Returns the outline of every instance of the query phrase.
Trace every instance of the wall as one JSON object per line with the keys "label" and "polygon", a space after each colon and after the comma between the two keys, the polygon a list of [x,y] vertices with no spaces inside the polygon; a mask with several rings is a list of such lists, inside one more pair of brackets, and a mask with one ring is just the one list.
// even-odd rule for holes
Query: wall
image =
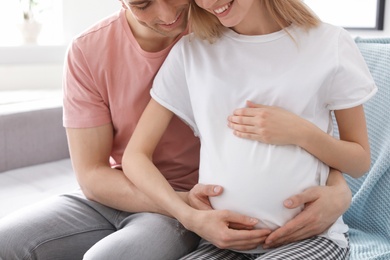
{"label": "wall", "polygon": [[84,30],[101,19],[120,9],[121,7],[119,0],[98,0],[100,1],[92,0],[63,0],[64,31],[65,35],[65,41],[69,42],[73,37],[76,34]]}
{"label": "wall", "polygon": [[[63,61],[66,46],[74,36],[99,20],[121,8],[120,4],[118,0],[102,0],[98,1],[88,0],[63,0],[65,41],[64,45],[50,48],[46,47],[38,46],[33,47],[29,46],[24,46],[12,48],[4,48],[0,47],[0,90],[31,89],[57,89],[61,88]],[[368,30],[360,31],[350,31],[353,36],[370,37],[390,37],[390,3],[387,3],[385,13],[385,23],[383,31]]]}

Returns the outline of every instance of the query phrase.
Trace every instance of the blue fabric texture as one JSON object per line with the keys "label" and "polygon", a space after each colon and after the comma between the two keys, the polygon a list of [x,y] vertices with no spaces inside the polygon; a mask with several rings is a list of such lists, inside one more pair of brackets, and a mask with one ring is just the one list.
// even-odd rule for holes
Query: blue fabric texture
{"label": "blue fabric texture", "polygon": [[361,178],[356,179],[346,176],[347,181],[353,193],[353,200],[350,208],[344,215],[344,219],[350,228],[351,255],[350,260],[366,260],[371,259],[386,260],[390,260],[390,38],[369,39],[357,38],[355,40],[368,66],[378,88],[377,94],[364,105],[371,149],[371,154],[372,162],[370,171]]}

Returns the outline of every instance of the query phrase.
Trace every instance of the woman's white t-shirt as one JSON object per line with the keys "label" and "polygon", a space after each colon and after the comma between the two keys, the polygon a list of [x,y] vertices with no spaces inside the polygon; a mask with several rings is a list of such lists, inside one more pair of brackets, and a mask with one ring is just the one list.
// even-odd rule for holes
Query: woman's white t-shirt
{"label": "woman's white t-shirt", "polygon": [[[227,209],[258,218],[260,222],[258,228],[277,229],[297,214],[303,209],[286,209],[283,205],[283,200],[312,186],[325,185],[328,175],[329,167],[300,147],[292,145],[271,145],[251,140],[236,137],[227,125],[227,118],[237,108],[245,107],[247,100],[259,104],[282,107],[313,123],[325,132],[332,134],[332,123],[330,111],[349,108],[362,104],[375,94],[377,89],[362,56],[350,35],[341,28],[322,23],[319,27],[306,31],[294,26],[272,34],[257,36],[240,35],[229,29],[212,45],[190,35],[185,37],[174,46],[155,79],[151,94],[156,101],[172,111],[188,123],[201,141],[201,148],[199,176],[199,183],[216,184],[225,187],[222,196],[210,198],[212,205],[215,209]],[[324,235],[342,246],[347,246],[344,234],[348,229],[340,218]],[[251,252],[264,251],[260,248]]]}

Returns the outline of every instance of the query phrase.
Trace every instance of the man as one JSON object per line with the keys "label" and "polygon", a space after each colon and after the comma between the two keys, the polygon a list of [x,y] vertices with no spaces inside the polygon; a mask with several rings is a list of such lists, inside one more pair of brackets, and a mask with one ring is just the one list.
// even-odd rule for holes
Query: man
{"label": "man", "polygon": [[[68,194],[51,199],[32,208],[8,216],[0,221],[0,237],[8,239],[0,239],[0,259],[169,259],[177,259],[195,249],[200,237],[186,229],[174,219],[169,217],[161,208],[134,187],[123,174],[120,166],[124,149],[143,110],[150,99],[149,92],[155,75],[174,43],[186,32],[189,0],[122,0],[123,10],[99,23],[76,38],[68,49],[64,78],[64,119],[73,166],[82,191]],[[171,123],[156,152],[154,160],[171,184],[182,196],[183,200],[198,208],[208,208],[207,196],[216,196],[222,192],[221,187],[196,185],[197,179],[199,144],[189,128],[176,117]],[[309,190],[286,201],[286,206],[295,207],[308,203],[309,207],[294,220],[268,237],[268,246],[275,246],[320,233],[345,211],[350,201],[350,192],[340,174],[331,174],[328,187]],[[256,235],[257,230],[232,230],[229,237],[213,232],[216,241],[228,248],[239,238],[244,241]],[[235,227],[250,228],[252,224],[250,216],[238,216],[230,212],[224,218]]]}

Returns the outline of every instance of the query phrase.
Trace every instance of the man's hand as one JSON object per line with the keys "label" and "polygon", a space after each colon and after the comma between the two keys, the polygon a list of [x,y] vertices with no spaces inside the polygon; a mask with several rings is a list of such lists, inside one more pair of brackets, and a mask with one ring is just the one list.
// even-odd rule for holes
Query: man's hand
{"label": "man's hand", "polygon": [[283,226],[271,233],[266,240],[264,247],[274,247],[308,238],[320,234],[330,227],[349,207],[351,199],[351,194],[348,186],[339,185],[337,186],[321,186],[309,188],[300,194],[293,196],[286,200],[284,204],[286,208],[296,208],[305,205],[304,210],[293,219],[288,222]]}
{"label": "man's hand", "polygon": [[226,210],[214,210],[209,201],[209,197],[221,195],[224,189],[220,186],[214,185],[196,184],[187,195],[187,200],[188,204],[197,210],[183,221],[189,223],[186,227],[198,234],[200,236],[219,248],[224,249],[247,250],[255,248],[263,243],[271,231],[269,230],[253,230],[254,226],[258,223],[258,220],[250,217]]}
{"label": "man's hand", "polygon": [[208,210],[212,209],[212,207],[209,201],[209,197],[213,197],[222,194],[223,190],[224,189],[220,186],[216,185],[207,185],[197,183],[189,192],[188,195],[188,201],[189,205],[196,209],[203,210]]}
{"label": "man's hand", "polygon": [[[223,191],[223,187],[216,185],[207,185],[198,183],[192,188],[188,194],[187,200],[189,205],[196,209],[203,210],[211,210],[213,209],[208,198],[221,195]],[[229,228],[239,230],[248,230],[253,229],[253,225],[244,225],[241,223],[229,222]]]}

